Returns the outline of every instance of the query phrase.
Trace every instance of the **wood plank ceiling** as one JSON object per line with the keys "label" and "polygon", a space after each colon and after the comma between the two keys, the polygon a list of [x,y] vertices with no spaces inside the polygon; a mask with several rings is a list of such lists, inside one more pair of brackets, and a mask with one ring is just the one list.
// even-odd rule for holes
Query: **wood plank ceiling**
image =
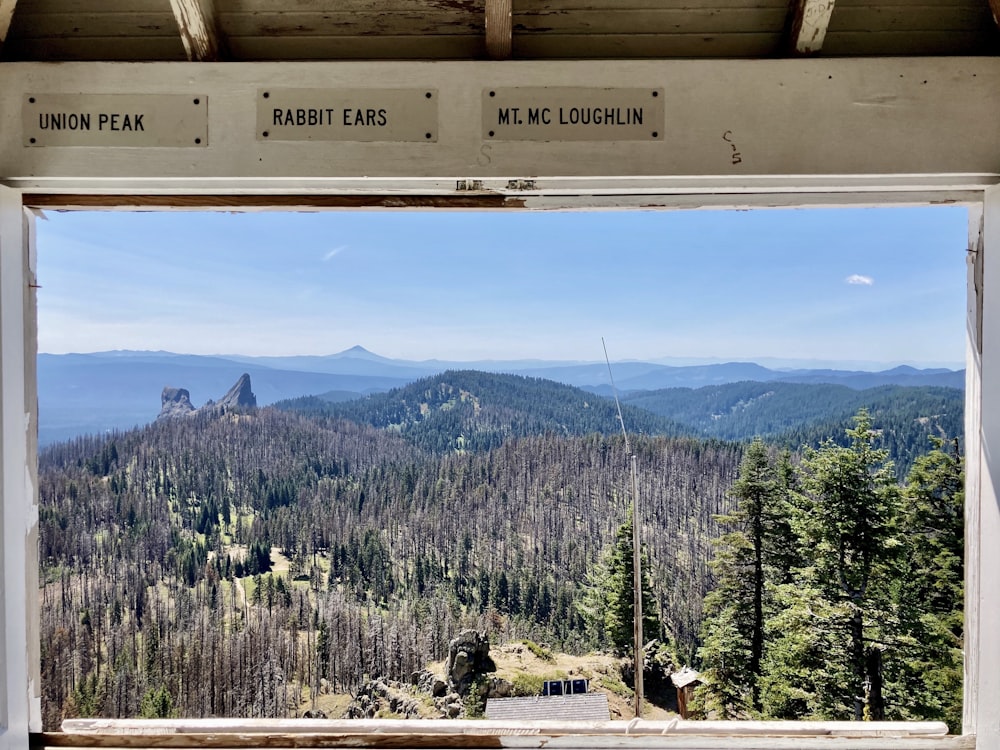
{"label": "wood plank ceiling", "polygon": [[1000,15],[1000,0],[0,0],[0,61],[121,60],[137,61],[172,60],[347,60],[739,58],[766,58],[802,55],[841,56],[1000,55],[1000,35],[991,4]]}

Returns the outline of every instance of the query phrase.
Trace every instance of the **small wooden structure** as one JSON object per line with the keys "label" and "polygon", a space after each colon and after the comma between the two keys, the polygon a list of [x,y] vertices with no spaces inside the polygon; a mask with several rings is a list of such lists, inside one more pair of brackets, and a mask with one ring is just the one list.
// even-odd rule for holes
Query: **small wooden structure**
{"label": "small wooden structure", "polygon": [[701,684],[700,673],[695,670],[688,667],[685,667],[679,671],[671,674],[671,680],[677,692],[677,698],[678,712],[683,720],[689,718],[689,713],[688,706],[694,695],[694,691],[697,685]]}

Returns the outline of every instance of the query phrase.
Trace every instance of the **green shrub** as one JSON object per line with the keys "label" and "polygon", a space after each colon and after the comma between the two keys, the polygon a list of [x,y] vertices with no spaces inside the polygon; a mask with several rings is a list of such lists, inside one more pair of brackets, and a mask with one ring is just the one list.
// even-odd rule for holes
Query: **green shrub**
{"label": "green shrub", "polygon": [[542,660],[548,662],[554,662],[554,657],[550,651],[530,640],[524,640],[523,643],[533,655]]}
{"label": "green shrub", "polygon": [[485,718],[485,711],[487,687],[484,677],[476,677],[470,686],[469,691],[464,701],[464,705],[466,718],[475,719]]}
{"label": "green shrub", "polygon": [[536,675],[524,673],[519,673],[513,680],[512,696],[523,697],[542,695],[543,679],[542,675]]}

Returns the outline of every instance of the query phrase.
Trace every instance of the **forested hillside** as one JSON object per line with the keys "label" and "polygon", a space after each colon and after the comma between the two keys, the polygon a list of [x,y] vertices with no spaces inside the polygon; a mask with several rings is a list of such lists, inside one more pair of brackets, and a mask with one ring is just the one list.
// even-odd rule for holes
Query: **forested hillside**
{"label": "forested hillside", "polygon": [[902,477],[917,457],[930,449],[929,437],[954,437],[962,435],[964,415],[964,393],[959,389],[925,386],[916,387],[892,385],[860,390],[841,385],[817,383],[741,382],[695,389],[677,388],[630,394],[624,398],[625,402],[668,418],[683,425],[695,434],[729,440],[747,440],[759,435],[794,450],[804,445],[816,446],[829,437],[843,444],[854,414],[864,407],[877,424],[877,445],[887,448]]}
{"label": "forested hillside", "polygon": [[[496,447],[509,438],[550,433],[561,436],[620,433],[621,429],[614,401],[550,380],[476,371],[448,371],[390,391],[351,401],[335,403],[321,397],[307,397],[280,402],[276,407],[306,414],[337,416],[378,427],[395,430],[419,446],[433,451],[484,450]],[[628,431],[645,434],[677,436],[693,432],[670,419],[643,409],[626,406],[623,411]]]}
{"label": "forested hillside", "polygon": [[[526,637],[572,653],[598,648],[622,651],[630,598],[619,584],[629,579],[629,463],[613,402],[548,380],[452,371],[392,392],[346,403],[304,398],[278,408],[210,410],[117,434],[53,445],[40,456],[43,710],[46,729],[71,716],[289,716],[320,692],[354,692],[370,675],[402,680],[446,653],[450,637],[471,626],[500,641]],[[647,575],[647,640],[658,639],[677,662],[706,669],[705,715],[851,718],[863,708],[851,697],[875,681],[881,693],[863,704],[887,717],[954,719],[961,680],[961,469],[958,440],[933,447],[928,435],[956,437],[962,421],[949,388],[886,388],[849,392],[874,408],[839,419],[837,410],[854,403],[838,387],[768,384],[667,394],[679,423],[626,404],[624,415],[636,460]],[[797,408],[808,416],[797,441],[781,430],[769,446],[676,435],[708,410],[742,429],[775,423]],[[870,559],[872,566],[837,571],[838,544],[848,564]]]}
{"label": "forested hillside", "polygon": [[[166,710],[184,715],[286,715],[308,689],[322,683],[338,691],[356,687],[368,673],[404,678],[431,659],[441,658],[450,638],[462,624],[480,627],[500,638],[527,635],[571,651],[591,647],[578,606],[582,584],[626,515],[627,463],[620,437],[543,435],[509,440],[488,451],[435,455],[417,448],[395,433],[328,417],[310,417],[268,409],[163,422],[103,440],[82,439],[48,449],[41,458],[43,611],[42,634],[46,727],[55,727],[63,715],[156,715]],[[682,439],[635,437],[645,528],[663,636],[693,658],[716,523],[741,456],[739,446]]]}
{"label": "forested hillside", "polygon": [[[677,388],[629,394],[623,398],[623,417],[628,431],[651,435],[690,436],[742,441],[761,436],[792,450],[830,438],[843,442],[856,412],[864,407],[878,423],[877,445],[887,448],[901,479],[917,457],[929,449],[931,437],[954,437],[963,434],[964,392],[954,388],[887,385],[860,391],[843,385],[745,381],[695,389]],[[337,416],[397,432],[416,445],[432,451],[483,450],[498,446],[508,438],[551,433],[559,435],[614,434],[621,430],[613,400],[549,380],[474,371],[450,371],[390,391],[344,402],[340,395],[303,397],[277,403],[277,408],[310,415]]]}
{"label": "forested hillside", "polygon": [[[865,400],[854,409],[865,408],[872,418],[874,427],[874,446],[888,451],[888,457],[895,466],[897,479],[903,480],[918,458],[930,451],[933,439],[960,440],[964,434],[964,392],[952,388],[885,386],[860,392],[867,395]],[[794,450],[804,446],[816,447],[824,440],[830,439],[845,447],[849,442],[847,430],[853,426],[853,416],[842,411],[840,415],[817,420],[774,437],[775,443]]]}

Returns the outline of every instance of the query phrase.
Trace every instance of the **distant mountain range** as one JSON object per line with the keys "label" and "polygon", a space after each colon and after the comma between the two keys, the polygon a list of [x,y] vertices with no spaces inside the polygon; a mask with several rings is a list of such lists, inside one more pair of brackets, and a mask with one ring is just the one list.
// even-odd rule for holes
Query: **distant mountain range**
{"label": "distant mountain range", "polygon": [[[343,401],[404,386],[416,380],[450,370],[471,370],[522,375],[580,387],[603,396],[612,394],[606,363],[529,360],[454,362],[435,360],[413,361],[384,358],[359,346],[328,356],[263,357],[186,355],[167,352],[125,351],[62,355],[40,354],[38,360],[40,418],[39,439],[41,444],[148,423],[158,415],[164,386],[187,388],[195,407],[224,392],[244,373],[249,373],[259,405],[307,395],[322,395],[328,401]],[[695,388],[743,381],[840,384],[856,390],[888,385],[964,387],[964,371],[899,367],[881,372],[841,370],[775,370],[748,361],[683,367],[643,362],[613,363],[615,382],[623,396],[666,388]]]}

